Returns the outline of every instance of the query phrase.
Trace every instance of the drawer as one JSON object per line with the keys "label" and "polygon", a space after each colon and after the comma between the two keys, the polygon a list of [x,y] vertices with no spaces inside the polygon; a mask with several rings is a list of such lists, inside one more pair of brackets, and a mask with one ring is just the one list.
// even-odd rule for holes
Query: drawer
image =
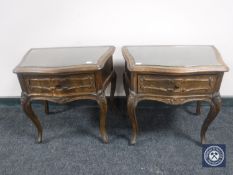
{"label": "drawer", "polygon": [[29,94],[39,94],[44,95],[46,94],[52,96],[63,96],[79,94],[84,93],[88,93],[95,92],[95,83],[94,74],[79,74],[75,75],[57,76],[44,76],[46,75],[40,76],[32,76],[24,77],[25,82],[26,84],[26,88]]}
{"label": "drawer", "polygon": [[217,76],[215,75],[198,75],[176,76],[172,75],[170,76],[148,75],[138,75],[138,92],[141,93],[151,93],[159,95],[182,95],[203,94],[212,93],[214,90],[215,85],[217,80]]}

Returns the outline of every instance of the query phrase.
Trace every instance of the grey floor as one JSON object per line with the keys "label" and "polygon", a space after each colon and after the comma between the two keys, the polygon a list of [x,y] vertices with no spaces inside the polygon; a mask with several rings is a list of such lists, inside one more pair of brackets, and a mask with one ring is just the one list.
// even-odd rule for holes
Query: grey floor
{"label": "grey floor", "polygon": [[10,174],[21,175],[47,174],[56,175],[93,174],[97,175],[102,174],[118,174],[122,175],[129,174],[157,174],[161,175],[174,174],[191,174],[195,175],[200,174],[233,174],[233,122],[232,118],[233,110],[232,106],[223,106],[221,111],[218,117],[210,127],[207,133],[207,138],[209,143],[217,143],[226,144],[226,153],[227,159],[226,164],[226,168],[202,168],[201,155],[202,148],[199,142],[199,134],[202,123],[208,111],[208,106],[203,106],[201,116],[194,115],[195,107],[193,104],[175,107],[156,103],[140,104],[137,110],[140,132],[135,146],[129,146],[130,128],[130,124],[125,112],[125,107],[124,103],[120,104],[114,112],[108,111],[108,133],[110,140],[110,144],[103,144],[99,137],[98,126],[98,115],[99,109],[95,102],[85,102],[81,101],[64,105],[50,105],[51,114],[47,116],[44,114],[43,106],[37,103],[33,105],[36,112],[40,117],[41,122],[44,128],[43,144],[35,144],[35,128],[22,111],[19,104],[14,104],[0,105],[0,175]]}

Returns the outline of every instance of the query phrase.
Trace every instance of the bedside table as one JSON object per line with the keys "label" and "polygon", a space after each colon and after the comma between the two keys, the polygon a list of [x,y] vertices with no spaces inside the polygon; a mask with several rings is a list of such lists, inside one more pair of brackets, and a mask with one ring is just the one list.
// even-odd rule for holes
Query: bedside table
{"label": "bedside table", "polygon": [[22,89],[21,102],[24,111],[34,124],[36,126],[38,133],[37,141],[42,143],[42,127],[38,118],[34,112],[31,105],[31,101],[36,100],[41,100],[45,101],[45,112],[49,113],[48,101],[59,103],[61,104],[81,99],[89,99],[96,100],[100,107],[100,133],[104,143],[108,143],[108,139],[105,127],[106,114],[107,110],[107,101],[105,95],[105,90],[109,83],[111,83],[111,91],[110,96],[112,102],[116,84],[116,74],[113,68],[112,54],[114,53],[115,48],[112,46],[103,46],[101,47],[80,47],[58,48],[49,48],[33,49],[29,50],[20,63],[14,70],[18,77]]}
{"label": "bedside table", "polygon": [[200,135],[202,144],[205,144],[205,134],[210,124],[216,117],[220,110],[221,104],[221,99],[219,91],[224,72],[229,70],[225,63],[223,61],[217,49],[213,46],[126,46],[122,48],[122,52],[125,59],[125,72],[123,76],[124,85],[127,97],[127,104],[128,112],[132,125],[132,131],[131,144],[136,144],[136,134],[138,130],[138,126],[136,116],[135,109],[139,101],[144,100],[153,100],[163,102],[167,104],[177,105],[192,101],[197,101],[197,107],[196,112],[200,114],[200,102],[205,101],[209,103],[211,107],[207,117],[202,126]]}

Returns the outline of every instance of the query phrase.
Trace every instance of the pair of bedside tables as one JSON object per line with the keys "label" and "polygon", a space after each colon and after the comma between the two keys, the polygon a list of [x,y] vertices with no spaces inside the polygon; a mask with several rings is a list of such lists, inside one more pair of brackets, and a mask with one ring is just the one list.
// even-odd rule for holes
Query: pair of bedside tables
{"label": "pair of bedside tables", "polygon": [[[182,104],[192,101],[197,101],[197,107],[196,112],[200,114],[200,101],[207,101],[210,105],[210,111],[201,128],[201,143],[205,143],[205,134],[210,124],[215,118],[220,110],[221,104],[221,99],[219,91],[223,75],[228,69],[216,48],[212,46],[127,46],[122,48],[122,52],[125,59],[125,71],[123,75],[123,82],[127,98],[127,105],[128,113],[132,126],[131,144],[135,144],[138,127],[135,110],[138,103],[142,100],[154,100],[174,105]],[[116,84],[116,74],[113,67],[113,61],[112,56],[116,47],[110,46],[100,46],[96,47],[81,47],[57,48],[31,49],[24,57],[20,64],[14,70],[18,77],[22,89],[21,102],[24,111],[34,124],[38,131],[37,141],[42,143],[42,127],[38,118],[32,109],[31,102],[34,100],[43,100],[45,103],[45,113],[49,113],[48,101],[59,103],[64,103],[82,99],[89,99],[96,100],[100,108],[100,133],[104,143],[108,143],[108,138],[105,125],[107,108],[107,101],[105,95],[105,89],[111,83],[110,99],[113,101]]]}

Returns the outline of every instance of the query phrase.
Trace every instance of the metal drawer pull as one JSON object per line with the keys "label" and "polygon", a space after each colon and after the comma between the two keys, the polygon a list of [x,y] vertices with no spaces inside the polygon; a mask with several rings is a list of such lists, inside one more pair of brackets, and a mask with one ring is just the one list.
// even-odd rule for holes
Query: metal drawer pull
{"label": "metal drawer pull", "polygon": [[61,91],[65,90],[69,90],[73,88],[71,87],[69,87],[58,84],[59,85],[56,85],[54,89]]}

